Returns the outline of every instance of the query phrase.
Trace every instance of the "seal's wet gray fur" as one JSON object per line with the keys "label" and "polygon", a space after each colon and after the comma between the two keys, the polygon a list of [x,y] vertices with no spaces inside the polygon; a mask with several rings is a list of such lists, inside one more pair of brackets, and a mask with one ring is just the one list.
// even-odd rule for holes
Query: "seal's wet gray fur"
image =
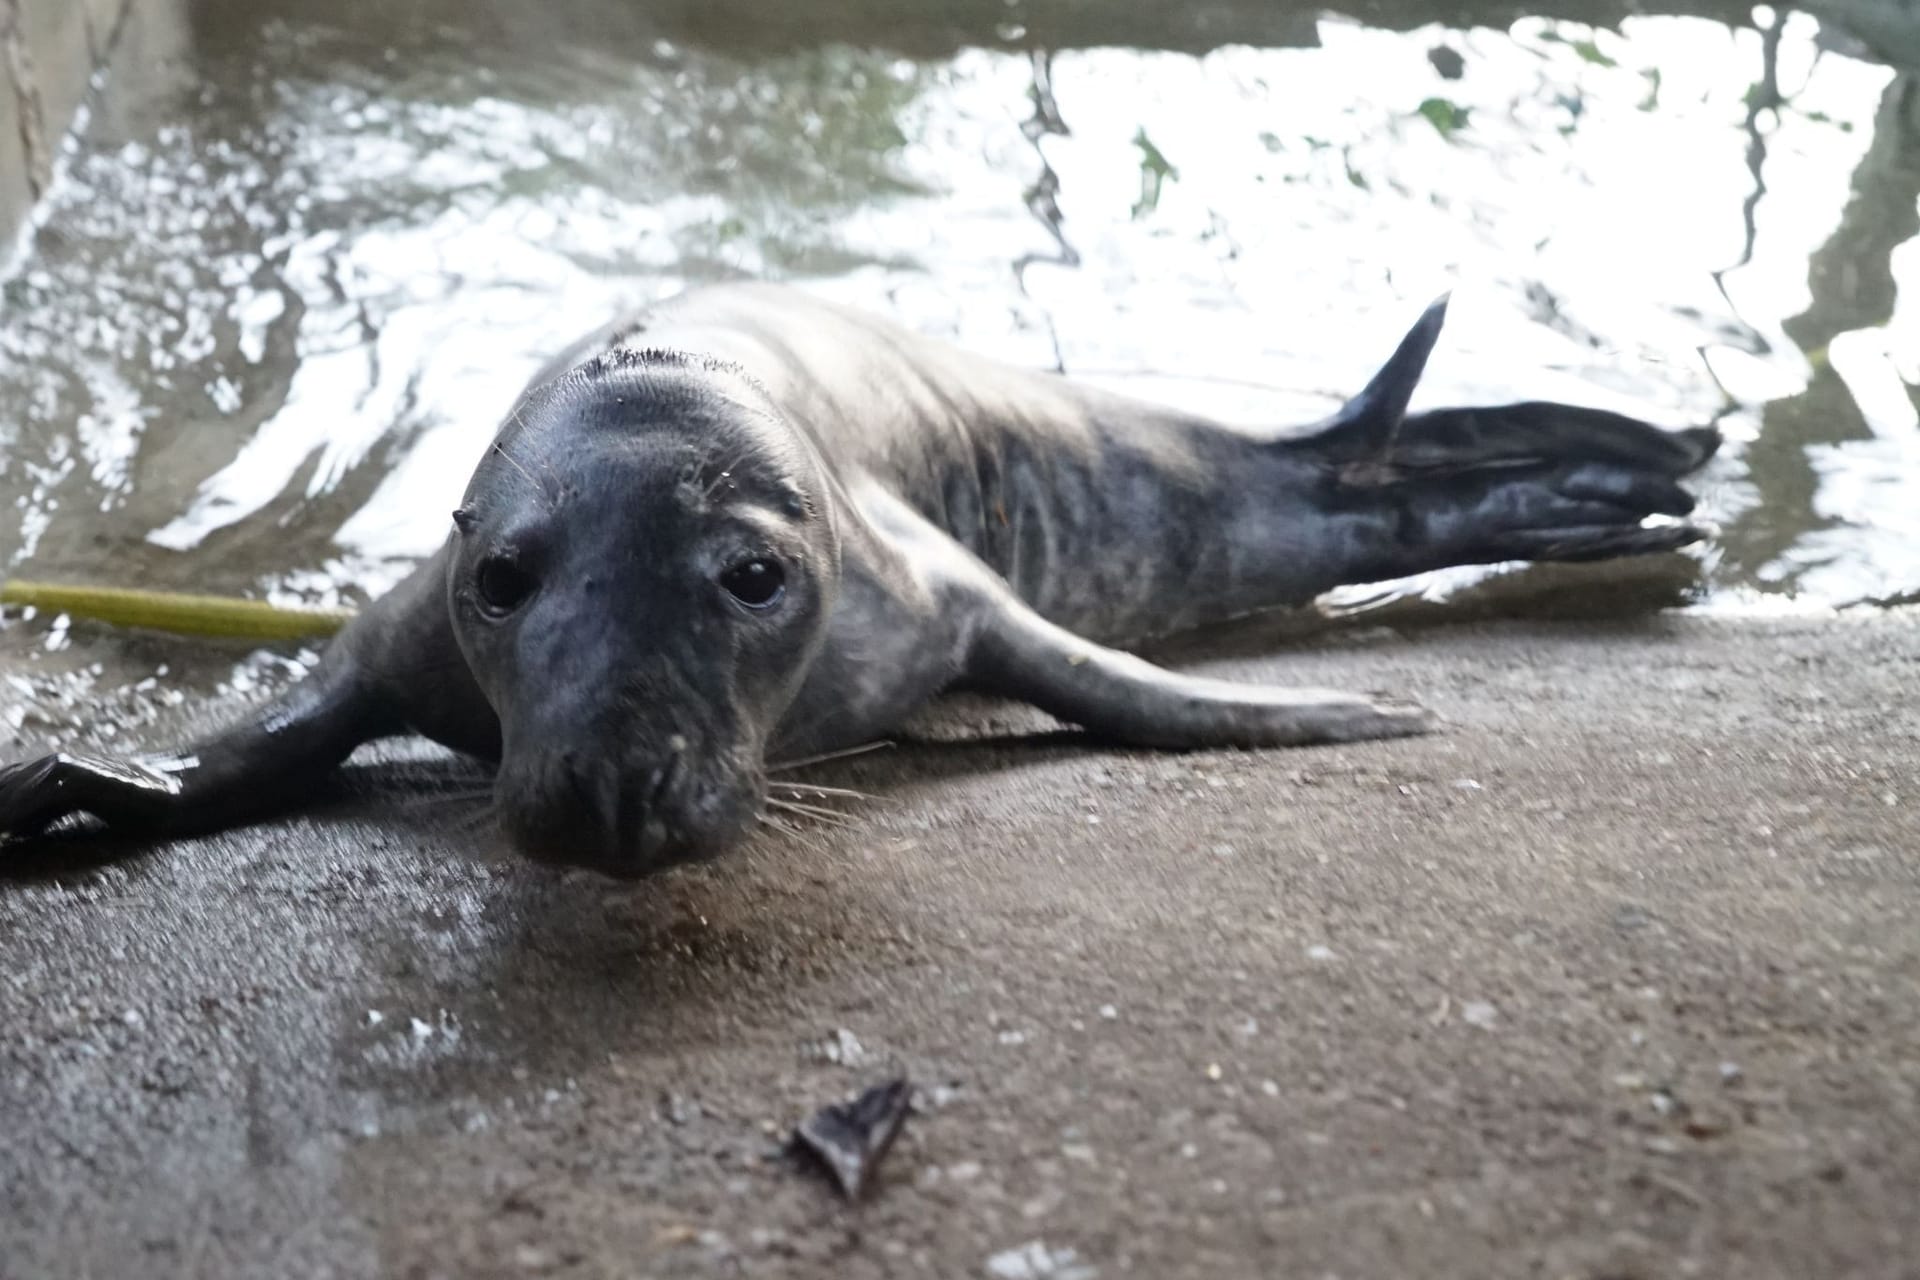
{"label": "seal's wet gray fur", "polygon": [[[446,547],[333,642],[315,673],[253,720],[162,764],[53,756],[0,771],[0,832],[29,836],[78,811],[135,832],[221,825],[297,802],[316,775],[367,739],[410,730],[501,763],[495,794],[510,831],[528,850],[626,875],[724,847],[741,833],[763,795],[765,764],[873,739],[942,690],[963,685],[1027,700],[1108,740],[1167,748],[1286,745],[1418,733],[1428,722],[1419,710],[1326,691],[1269,689],[1175,675],[1108,646],[1310,599],[1330,587],[1466,563],[1585,559],[1675,549],[1704,535],[1686,522],[1645,525],[1648,515],[1685,516],[1693,500],[1675,481],[1709,458],[1719,439],[1709,428],[1669,433],[1617,414],[1544,402],[1407,414],[1408,401],[1443,322],[1444,303],[1428,309],[1370,385],[1324,424],[1264,436],[996,363],[784,288],[742,285],[691,292],[595,333],[558,357],[519,401],[475,474]],[[774,602],[751,607],[716,584],[744,563],[784,584]],[[477,584],[489,572],[516,583],[512,608],[495,608]]]}

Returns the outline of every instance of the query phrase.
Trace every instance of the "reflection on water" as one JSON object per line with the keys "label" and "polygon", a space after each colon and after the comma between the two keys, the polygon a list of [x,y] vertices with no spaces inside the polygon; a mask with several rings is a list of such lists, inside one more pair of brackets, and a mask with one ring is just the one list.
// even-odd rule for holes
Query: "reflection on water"
{"label": "reflection on water", "polygon": [[1358,386],[1420,304],[1451,287],[1454,317],[1422,402],[1543,395],[1628,408],[1668,421],[1719,418],[1733,442],[1705,484],[1726,536],[1702,557],[1706,600],[1847,603],[1920,591],[1920,417],[1918,413],[1920,118],[1914,75],[1869,60],[1853,37],[1801,14],[1735,27],[1708,16],[1629,17],[1615,31],[1536,17],[1497,27],[1373,26],[1263,4],[1221,5],[1202,36],[1156,5],[1045,6],[948,0],[892,33],[852,0],[783,7],[780,32],[727,4],[640,7],[571,0],[529,26],[526,6],[204,0],[177,28],[133,32],[105,102],[5,292],[0,363],[0,573],[334,600],[380,590],[432,547],[496,418],[544,356],[630,302],[738,274],[797,280],[1001,356],[1251,423],[1309,419]]}

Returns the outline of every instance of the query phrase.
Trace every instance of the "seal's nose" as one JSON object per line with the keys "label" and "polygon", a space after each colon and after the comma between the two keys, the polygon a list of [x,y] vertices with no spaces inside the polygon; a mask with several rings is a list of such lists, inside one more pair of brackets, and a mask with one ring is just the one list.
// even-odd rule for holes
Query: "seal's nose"
{"label": "seal's nose", "polygon": [[502,766],[497,796],[508,835],[518,849],[536,860],[591,868],[621,878],[639,877],[672,861],[677,839],[670,815],[669,792],[678,773],[678,755],[670,755],[663,764],[621,767],[574,748],[562,748],[529,765],[512,762]]}

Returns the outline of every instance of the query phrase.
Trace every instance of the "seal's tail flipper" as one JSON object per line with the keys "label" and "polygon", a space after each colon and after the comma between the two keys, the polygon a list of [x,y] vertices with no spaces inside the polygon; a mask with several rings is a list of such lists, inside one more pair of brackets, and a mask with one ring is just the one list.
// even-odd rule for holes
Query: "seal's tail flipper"
{"label": "seal's tail flipper", "polygon": [[1720,434],[1708,426],[1673,432],[1617,412],[1544,401],[1407,413],[1407,406],[1445,317],[1445,298],[1428,308],[1370,384],[1314,433],[1289,443],[1328,470],[1360,520],[1378,524],[1377,536],[1360,540],[1376,549],[1365,563],[1348,567],[1348,581],[1367,575],[1390,577],[1449,565],[1514,560],[1586,560],[1674,549],[1706,538],[1707,528],[1684,522],[1648,525],[1648,516],[1683,517],[1692,512],[1695,499],[1677,481],[1705,463],[1719,447]]}
{"label": "seal's tail flipper", "polygon": [[1708,462],[1721,444],[1720,432],[1709,426],[1670,431],[1617,412],[1553,402],[1535,401],[1489,407],[1440,409],[1408,416],[1399,435],[1390,465],[1411,472],[1440,472],[1488,466],[1511,466],[1529,463],[1593,463],[1613,465],[1671,477],[1684,476]]}
{"label": "seal's tail flipper", "polygon": [[1491,407],[1452,408],[1408,414],[1407,408],[1444,323],[1449,299],[1444,294],[1425,310],[1369,384],[1299,444],[1310,444],[1320,456],[1335,463],[1369,465],[1402,473],[1430,473],[1541,462],[1609,462],[1680,476],[1703,465],[1719,447],[1719,432],[1705,427],[1670,432],[1620,413],[1546,401],[1523,402]]}

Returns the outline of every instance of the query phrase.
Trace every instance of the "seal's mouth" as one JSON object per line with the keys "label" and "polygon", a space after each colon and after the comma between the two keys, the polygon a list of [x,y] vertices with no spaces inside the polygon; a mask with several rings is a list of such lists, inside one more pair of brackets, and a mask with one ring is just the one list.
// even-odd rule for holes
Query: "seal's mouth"
{"label": "seal's mouth", "polygon": [[755,804],[745,788],[702,780],[685,756],[675,753],[659,763],[611,765],[566,749],[532,761],[504,764],[496,784],[496,801],[507,835],[518,851],[539,862],[590,869],[617,879],[637,879],[676,864],[711,857],[737,841]]}

